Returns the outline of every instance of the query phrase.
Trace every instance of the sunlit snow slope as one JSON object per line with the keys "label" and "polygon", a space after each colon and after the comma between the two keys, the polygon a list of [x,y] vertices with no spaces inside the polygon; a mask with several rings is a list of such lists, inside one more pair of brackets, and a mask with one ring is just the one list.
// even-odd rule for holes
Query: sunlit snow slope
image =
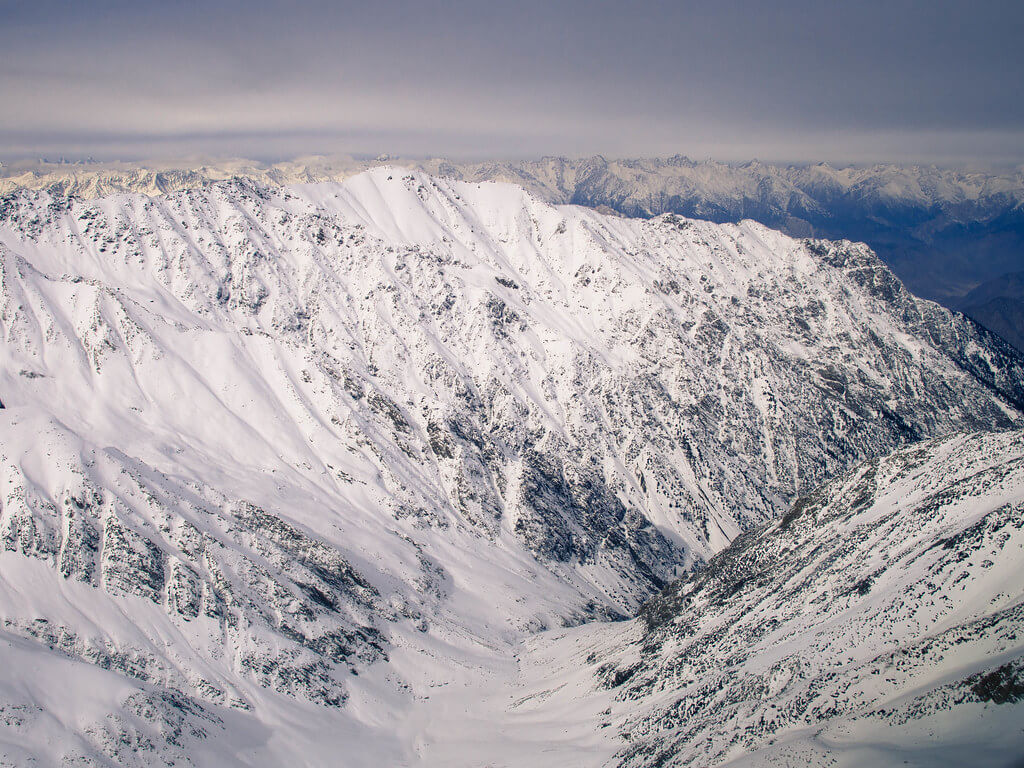
{"label": "sunlit snow slope", "polygon": [[349,765],[413,764],[419,757],[434,689],[460,679],[503,679],[515,669],[514,644],[528,632],[630,613],[672,578],[724,548],[738,533],[779,516],[796,497],[863,459],[924,436],[1022,424],[1024,370],[1015,351],[963,318],[909,295],[867,248],[849,243],[799,242],[751,223],[718,226],[669,216],[642,222],[541,203],[512,185],[452,183],[390,167],[335,183],[272,189],[241,180],[156,198],[125,194],[85,202],[25,190],[0,199],[0,489],[0,615],[6,672],[0,677],[0,755],[10,762],[182,763],[328,765],[355,739],[368,747],[345,755]]}

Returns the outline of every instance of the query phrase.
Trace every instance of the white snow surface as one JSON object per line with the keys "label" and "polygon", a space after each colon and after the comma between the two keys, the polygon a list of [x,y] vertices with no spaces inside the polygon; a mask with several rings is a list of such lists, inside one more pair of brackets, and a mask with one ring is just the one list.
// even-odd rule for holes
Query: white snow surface
{"label": "white snow surface", "polygon": [[[0,649],[0,765],[304,765],[315,766],[600,765],[621,749],[620,729],[593,727],[614,692],[592,692],[592,672],[573,655],[574,645],[628,630],[601,621],[633,612],[666,581],[716,554],[740,533],[777,517],[796,497],[862,460],[919,436],[1022,422],[1011,388],[985,381],[965,355],[999,378],[1019,371],[960,318],[903,292],[867,249],[850,243],[807,245],[755,224],[715,225],[670,216],[644,222],[540,202],[512,185],[453,182],[389,166],[334,183],[272,188],[241,179],[165,196],[119,194],[84,202],[35,191],[5,198],[0,215],[0,504]],[[548,630],[588,623],[557,642]]]}

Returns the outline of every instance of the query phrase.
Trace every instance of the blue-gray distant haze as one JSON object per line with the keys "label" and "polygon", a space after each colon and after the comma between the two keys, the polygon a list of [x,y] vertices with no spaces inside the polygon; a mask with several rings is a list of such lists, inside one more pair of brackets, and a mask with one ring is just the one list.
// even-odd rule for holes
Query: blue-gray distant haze
{"label": "blue-gray distant haze", "polygon": [[80,3],[0,1],[0,104],[0,157],[55,153],[125,159],[198,153],[242,155],[267,159],[312,152],[443,154],[458,158],[601,153],[618,156],[682,154],[723,159],[855,162],[878,160],[1012,166],[1024,162],[1024,100],[1020,99],[1024,62],[1024,4],[1017,2],[867,2],[838,4],[785,0],[781,2],[500,2],[279,2],[275,0],[164,3],[108,1]]}

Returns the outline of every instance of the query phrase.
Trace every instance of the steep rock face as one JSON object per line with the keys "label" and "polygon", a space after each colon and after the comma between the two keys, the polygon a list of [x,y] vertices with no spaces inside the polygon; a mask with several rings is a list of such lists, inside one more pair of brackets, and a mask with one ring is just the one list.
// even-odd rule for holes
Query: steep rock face
{"label": "steep rock face", "polygon": [[[344,182],[275,188],[239,180],[160,197],[120,195],[84,202],[42,192],[21,192],[0,200],[0,384],[4,485],[2,511],[4,641],[10,653],[95,680],[110,718],[83,726],[75,720],[85,692],[43,703],[57,713],[51,721],[27,715],[14,744],[37,740],[41,754],[124,760],[125,744],[149,744],[138,764],[236,745],[220,764],[246,764],[242,743],[266,739],[268,761],[281,760],[299,745],[326,760],[352,738],[374,740],[365,765],[409,759],[409,747],[382,725],[403,708],[419,706],[450,671],[533,630],[628,614],[678,574],[716,554],[740,533],[775,518],[824,479],[895,446],[934,434],[1020,425],[1024,367],[1013,350],[969,321],[910,295],[868,248],[847,242],[797,241],[753,223],[723,226],[666,216],[644,222],[548,205],[511,186],[453,182],[387,167]],[[15,707],[43,707],[13,671],[2,696]]]}
{"label": "steep rock face", "polygon": [[742,536],[698,573],[676,582],[643,607],[635,624],[601,629],[573,650],[589,664],[595,687],[615,694],[603,720],[619,729],[621,747],[613,763],[623,766],[846,764],[850,760],[882,765],[956,764],[969,754],[976,765],[1006,766],[1024,743],[1018,724],[1024,701],[1024,599],[1019,574],[1024,561],[1024,433],[968,435],[921,443],[864,464],[799,501],[779,522]]}

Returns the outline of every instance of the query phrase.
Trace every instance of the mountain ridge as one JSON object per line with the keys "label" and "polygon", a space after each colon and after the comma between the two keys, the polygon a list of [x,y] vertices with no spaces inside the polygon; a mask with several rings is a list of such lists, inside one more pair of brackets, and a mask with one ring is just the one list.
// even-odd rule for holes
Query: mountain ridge
{"label": "mountain ridge", "polygon": [[[793,235],[864,240],[871,244],[916,292],[949,303],[982,281],[1020,268],[1022,253],[1021,225],[1024,179],[1019,171],[1000,174],[891,164],[834,168],[827,164],[785,166],[755,161],[739,164],[691,160],[685,157],[611,160],[598,156],[587,158],[546,157],[539,160],[454,162],[440,158],[399,162],[433,174],[470,181],[505,181],[518,184],[551,203],[602,206],[627,215],[647,217],[669,212],[722,222],[751,218]],[[155,194],[241,176],[276,185],[340,179],[394,161],[386,155],[372,160],[342,156],[300,159],[268,165],[243,160],[164,168],[133,164],[16,166],[0,178],[0,194],[20,188],[48,188],[56,193],[90,197],[126,190]],[[978,260],[979,247],[988,253],[986,260]]]}

